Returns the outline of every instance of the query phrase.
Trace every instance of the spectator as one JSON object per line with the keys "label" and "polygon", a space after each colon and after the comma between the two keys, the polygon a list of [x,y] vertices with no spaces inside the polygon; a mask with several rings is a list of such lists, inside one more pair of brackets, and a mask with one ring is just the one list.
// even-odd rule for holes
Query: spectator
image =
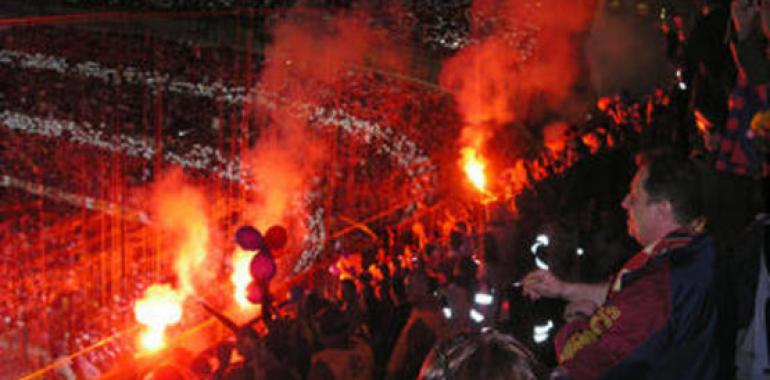
{"label": "spectator", "polygon": [[368,344],[360,338],[351,335],[349,325],[342,312],[334,304],[328,304],[317,314],[317,329],[322,349],[313,355],[312,362],[308,377],[308,380],[337,379],[369,380],[373,378],[374,370],[374,354]]}
{"label": "spectator", "polygon": [[424,363],[419,375],[419,380],[469,380],[474,379],[497,380],[529,380],[546,379],[545,372],[531,353],[513,337],[492,330],[479,334],[462,334],[435,346]]}
{"label": "spectator", "polygon": [[533,272],[524,278],[524,292],[533,297],[559,297],[571,301],[564,314],[568,322],[557,334],[556,347],[559,364],[554,376],[572,379],[627,379],[715,379],[717,370],[716,317],[714,289],[715,251],[712,239],[703,233],[701,186],[697,168],[693,162],[673,155],[657,153],[645,156],[632,182],[630,191],[623,201],[623,206],[628,212],[628,232],[645,248],[627,261],[609,284],[589,285],[562,282],[546,270]]}
{"label": "spectator", "polygon": [[445,297],[449,307],[452,311],[452,317],[449,322],[451,330],[455,332],[463,332],[469,329],[471,325],[470,313],[472,304],[473,295],[478,286],[477,275],[477,265],[471,257],[466,256],[455,259],[451,282],[441,290]]}
{"label": "spectator", "polygon": [[735,358],[737,373],[729,373],[737,379],[770,379],[770,361],[767,356],[770,351],[770,342],[768,338],[768,314],[767,306],[770,301],[770,236],[770,214],[760,214],[755,221],[742,233],[740,243],[732,253],[734,259],[730,268],[733,270],[730,296],[733,301],[733,307],[730,311],[734,313],[737,329],[737,350]]}
{"label": "spectator", "polygon": [[341,308],[347,319],[353,332],[360,333],[366,335],[368,334],[365,323],[364,323],[367,319],[366,311],[363,305],[363,302],[357,290],[355,281],[351,279],[346,279],[341,281],[340,290],[340,298]]}
{"label": "spectator", "polygon": [[387,379],[413,379],[418,375],[421,364],[435,342],[445,339],[449,336],[449,330],[441,311],[441,306],[433,294],[435,287],[431,278],[423,271],[414,271],[406,279],[408,301],[413,305],[408,321],[401,331],[387,366]]}
{"label": "spectator", "polygon": [[736,84],[730,95],[728,119],[724,127],[718,130],[711,145],[716,146],[717,193],[717,206],[713,219],[716,223],[714,227],[715,236],[720,247],[726,247],[761,208],[761,183],[757,180],[764,174],[763,161],[757,149],[757,139],[751,128],[751,122],[755,115],[768,110],[768,81],[770,81],[770,62],[767,56],[768,40],[763,31],[763,26],[768,18],[763,15],[770,12],[770,5],[767,1],[756,3],[745,0],[733,0],[732,5],[732,16],[734,31],[732,38],[732,48],[734,57],[739,70]]}

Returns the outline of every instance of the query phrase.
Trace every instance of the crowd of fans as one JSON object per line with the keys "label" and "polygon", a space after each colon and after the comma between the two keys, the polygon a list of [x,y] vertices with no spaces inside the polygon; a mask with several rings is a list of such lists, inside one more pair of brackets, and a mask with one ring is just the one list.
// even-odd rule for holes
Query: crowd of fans
{"label": "crowd of fans", "polygon": [[220,11],[237,10],[242,18],[252,17],[263,22],[283,17],[291,9],[296,6],[331,13],[342,10],[365,8],[374,15],[370,22],[379,24],[392,34],[440,54],[444,54],[455,51],[468,42],[470,23],[469,9],[471,2],[466,0],[438,1],[406,1],[396,5],[385,1],[324,0],[160,0],[52,0],[38,2],[33,10],[37,14],[56,14],[69,9],[85,10],[118,9],[132,11]]}
{"label": "crowd of fans", "polygon": [[[145,140],[156,143],[154,136],[160,129],[162,150],[187,158],[191,168],[230,173],[234,160],[226,161],[221,158],[236,155],[241,143],[230,138],[232,134],[241,134],[244,120],[251,124],[246,140],[253,144],[266,120],[243,113],[243,70],[238,69],[239,62],[248,61],[244,55],[221,49],[195,49],[187,45],[153,40],[169,56],[132,60],[132,67],[122,66],[132,52],[147,42],[140,38],[82,31],[73,29],[62,35],[57,28],[39,27],[32,34],[16,28],[4,31],[5,51],[11,59],[0,67],[7,74],[8,90],[3,98],[4,109],[24,115],[79,123],[64,126],[65,131],[57,132],[64,140],[55,148],[44,143],[52,128],[41,124],[34,132],[45,137],[37,137],[11,132],[4,142],[9,148],[3,151],[11,157],[22,151],[21,159],[3,161],[7,171],[24,177],[41,178],[49,185],[74,193],[97,194],[109,186],[110,174],[119,167],[129,186],[145,183],[153,178],[156,157]],[[329,90],[328,84],[307,80],[304,91],[328,112],[337,112],[339,123],[346,123],[353,118],[365,121],[353,141],[331,133],[326,133],[331,140],[337,140],[338,155],[352,155],[343,167],[332,169],[350,180],[349,187],[363,183],[371,184],[372,188],[394,187],[393,193],[402,193],[399,183],[415,181],[414,174],[404,173],[403,168],[425,172],[431,170],[431,165],[420,160],[414,141],[430,141],[423,149],[452,146],[447,141],[451,133],[442,134],[445,138],[427,138],[431,131],[422,125],[443,125],[447,130],[459,127],[451,112],[431,113],[432,107],[451,109],[451,98],[444,93],[382,74],[352,69]],[[89,176],[77,160],[59,158],[72,155],[66,147],[73,148],[76,156],[83,156],[81,163],[104,161],[90,158],[91,149],[82,147],[83,140],[93,143],[96,157],[103,143],[124,154],[96,169],[106,175]],[[374,210],[383,209],[382,200],[361,197],[342,203],[359,207],[354,215],[369,215]],[[286,94],[257,86],[258,98],[267,104],[256,104],[269,109]],[[103,48],[96,63],[83,48],[82,40],[92,40]],[[30,76],[14,75],[17,65],[29,68]],[[253,69],[261,64],[257,57],[252,57]],[[366,192],[346,190],[348,197]],[[123,143],[128,138],[136,138],[138,143]],[[117,51],[115,40],[120,40],[123,47]],[[415,96],[426,101],[417,103],[411,101]],[[57,51],[55,56],[45,54],[49,49]],[[151,81],[163,77],[161,84]],[[236,93],[242,97],[227,98]],[[315,124],[328,123],[318,119]]]}
{"label": "crowd of fans", "polygon": [[[25,234],[36,232],[35,228],[18,229],[23,226],[9,226],[11,231],[18,231],[12,239],[6,239],[7,247],[17,251],[4,250],[7,261],[2,267],[4,292],[0,298],[0,309],[4,318],[0,327],[1,351],[14,364],[2,369],[1,375],[11,377],[21,376],[66,358],[54,368],[57,376],[73,378],[72,366],[80,369],[80,376],[90,378],[109,372],[120,363],[132,359],[136,350],[134,303],[152,283],[171,281],[169,277],[153,269],[153,255],[131,249],[130,266],[124,274],[113,258],[95,252],[111,249],[91,241],[72,240],[65,243],[56,237],[99,235],[98,229],[109,227],[92,220],[81,223],[61,223],[46,227],[36,225],[40,239]],[[179,328],[186,328],[202,321],[207,314],[188,312]],[[129,228],[126,233],[134,237],[143,233]],[[91,213],[90,218],[101,218],[100,213]],[[19,251],[27,253],[21,257]],[[56,215],[58,221],[62,215]]]}
{"label": "crowd of fans", "polygon": [[[509,331],[521,320],[507,317],[514,298],[501,289],[492,290],[492,284],[478,277],[480,260],[472,255],[472,247],[481,244],[463,221],[453,225],[449,236],[441,237],[438,230],[410,227],[392,237],[392,244],[372,245],[362,251],[344,254],[327,266],[319,265],[296,284],[287,300],[282,302],[271,315],[249,325],[237,327],[229,338],[196,355],[176,353],[152,375],[162,377],[235,379],[272,377],[321,379],[335,377],[404,379],[417,377],[424,360],[435,343],[461,332],[486,330],[492,327]],[[516,343],[522,360],[535,361],[526,347]],[[506,313],[506,322],[500,322],[496,317]],[[230,358],[234,349],[242,360]]]}
{"label": "crowd of fans", "polygon": [[[172,80],[229,86],[241,85],[237,67],[243,56],[224,49],[196,49],[166,41],[152,41],[168,51],[169,58],[158,57],[133,59],[132,52],[145,51],[147,40],[115,34],[103,34],[69,28],[63,35],[58,28],[40,27],[33,33],[18,29],[3,30],[5,56],[16,58],[23,54],[28,63],[38,58],[49,63],[41,66],[26,66],[28,75],[17,75],[19,68],[6,61],[0,67],[4,73],[3,109],[51,119],[69,120],[89,125],[109,135],[152,136],[149,120],[163,118],[163,149],[184,151],[199,144],[227,140],[229,119],[240,120],[242,104],[188,93],[173,92],[166,85],[161,108],[156,108],[152,96],[158,96],[158,88],[124,79],[138,72],[165,73],[174,73]],[[84,231],[44,225],[36,218],[34,223],[15,220],[10,223],[4,251],[13,273],[8,273],[6,285],[15,291],[5,293],[3,304],[9,318],[3,329],[7,341],[17,343],[6,351],[10,356],[31,351],[20,346],[23,341],[47,352],[42,361],[23,360],[27,369],[41,366],[59,356],[74,353],[127,327],[132,315],[131,305],[147,284],[138,273],[125,274],[124,279],[135,291],[104,290],[99,281],[85,281],[94,285],[76,290],[62,284],[81,282],[79,270],[101,272],[96,256],[103,247],[85,246],[70,237],[89,235]],[[153,157],[144,155],[116,155],[106,162],[99,148],[68,140],[67,131],[63,132],[63,140],[54,146],[48,143],[49,136],[26,135],[12,129],[3,131],[3,172],[23,181],[40,184],[58,191],[117,203],[126,195],[123,190],[150,182],[154,166]],[[369,91],[385,91],[379,95],[367,91],[366,83],[375,77],[364,72],[350,72],[346,85],[364,94],[334,105],[363,119],[375,114],[362,105],[368,99],[387,99],[398,92],[422,92],[419,86],[404,84],[403,90],[391,89],[397,81],[383,76]],[[379,180],[397,190],[398,179],[378,177],[393,163],[381,153],[377,158],[362,162],[350,187]],[[101,346],[85,355],[83,366],[95,365],[99,371],[107,370],[118,361],[126,350]],[[79,218],[80,207],[71,203],[62,205],[54,199],[37,208],[51,213],[57,219]],[[65,322],[69,337],[49,336],[47,326],[58,317]],[[8,204],[25,205],[37,198],[22,191],[8,192]],[[350,201],[356,214],[365,215],[381,206],[380,201],[370,204]],[[99,300],[95,305],[85,304],[75,314],[61,309],[61,298],[70,306],[83,300]],[[405,95],[388,107],[384,101],[380,111],[397,113],[407,99]],[[23,310],[45,310],[55,303],[55,316],[24,314]],[[88,41],[101,49],[97,63],[81,42]],[[29,241],[42,234],[51,243],[44,247]],[[129,192],[126,205],[140,208],[142,203]],[[116,68],[105,75],[82,76],[110,66]],[[190,127],[208,123],[216,118],[219,129]],[[80,225],[101,226],[98,222],[81,220]],[[102,320],[110,323],[82,324],[83,320]],[[30,206],[18,211],[25,214],[37,209]],[[117,294],[115,299],[102,300],[104,294]],[[68,342],[58,347],[49,347],[51,342]],[[52,59],[42,58],[52,51],[58,53]],[[132,69],[123,67],[130,55]],[[419,131],[418,123],[412,123],[413,131]],[[42,252],[60,252],[56,255],[43,255]],[[31,331],[42,333],[34,336],[25,335]],[[115,172],[123,173],[121,184]],[[115,40],[121,40],[122,47],[118,49]],[[220,68],[221,73],[211,72],[212,68]],[[358,158],[370,155],[362,151]],[[94,168],[89,163],[101,163]]]}
{"label": "crowd of fans", "polygon": [[[415,378],[427,357],[426,373],[470,371],[461,364],[439,363],[481,345],[495,344],[508,359],[530,369],[531,376],[543,376],[539,362],[552,367],[555,362],[547,332],[560,327],[561,302],[527,301],[513,283],[537,265],[529,250],[538,232],[548,234],[555,242],[542,257],[559,278],[575,281],[601,281],[616,271],[634,247],[625,235],[620,200],[627,188],[636,151],[665,144],[692,155],[717,171],[711,228],[723,252],[732,252],[738,233],[763,206],[761,178],[767,177],[767,93],[768,68],[763,30],[766,4],[756,9],[735,0],[731,13],[725,3],[707,2],[693,32],[673,30],[670,53],[676,67],[684,71],[669,88],[661,88],[638,100],[622,95],[601,99],[584,124],[568,126],[562,150],[543,149],[537,156],[520,160],[526,179],[511,179],[518,195],[510,200],[517,214],[513,236],[494,236],[495,220],[455,222],[444,228],[435,220],[415,232],[405,226],[384,243],[356,251],[320,265],[293,290],[290,299],[253,326],[239,326],[231,338],[194,355],[179,353],[154,372],[155,378],[372,378]],[[2,31],[3,49],[43,55],[55,51],[68,63],[94,61],[92,46],[99,46],[98,66],[115,68],[114,75],[103,81],[44,69],[28,69],[29,75],[17,75],[19,69],[0,61],[0,75],[4,82],[2,108],[40,116],[119,126],[119,133],[141,136],[154,131],[149,120],[163,119],[164,146],[228,140],[221,126],[238,124],[241,116],[236,102],[125,82],[127,56],[131,58],[133,74],[150,71],[155,78],[170,73],[189,83],[243,85],[242,69],[234,69],[244,58],[226,49],[196,49],[175,43],[141,39],[69,29],[64,37],[58,28],[35,28],[35,34],[13,29]],[[94,297],[88,290],[59,289],[79,263],[67,261],[41,263],[27,223],[10,223],[4,233],[3,261],[31,252],[24,266],[0,264],[8,281],[0,299],[0,315],[7,315],[0,329],[5,342],[34,342],[51,359],[78,351],[129,326],[132,303],[150,282],[137,265],[129,276],[132,287],[106,305],[77,306]],[[445,93],[375,72],[350,71],[330,95],[323,84],[307,83],[308,92],[328,93],[315,99],[324,107],[344,111],[363,120],[394,127],[432,153],[450,145],[451,128],[458,128],[456,114],[435,111],[455,108]],[[339,176],[349,181],[335,193],[335,207],[361,217],[393,201],[365,194],[399,194],[401,178],[391,158],[374,148],[339,140]],[[59,147],[4,131],[3,170],[83,193],[99,192],[105,187],[90,177],[70,177],[71,162],[56,159]],[[130,343],[119,338],[63,367],[59,376],[94,377],[131,353]],[[731,39],[737,50],[734,62],[713,63],[708,48],[711,29],[726,25],[732,16]],[[51,332],[41,324],[60,317],[81,324],[63,329],[74,336],[31,336]],[[137,185],[148,181],[146,160],[139,158],[127,163]],[[454,338],[469,330],[481,332],[485,339]],[[63,241],[52,241],[50,250],[73,251]],[[14,202],[24,205],[35,198],[13,193]],[[442,136],[434,136],[424,125],[441,125]],[[46,309],[47,320],[24,314]],[[735,84],[728,74],[731,66],[738,67]],[[20,352],[16,347],[0,347],[11,355]],[[484,236],[475,224],[490,225]],[[46,209],[56,215],[67,215],[69,211]],[[251,71],[265,63],[255,58]],[[162,92],[162,110],[154,105]],[[359,197],[344,193],[354,187]],[[218,125],[220,129],[190,127]],[[52,162],[36,161],[45,156]]]}

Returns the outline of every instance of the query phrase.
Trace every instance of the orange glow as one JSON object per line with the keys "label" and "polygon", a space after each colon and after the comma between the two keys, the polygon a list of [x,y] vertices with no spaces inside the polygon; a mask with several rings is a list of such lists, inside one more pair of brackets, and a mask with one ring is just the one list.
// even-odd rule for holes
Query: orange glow
{"label": "orange glow", "polygon": [[581,137],[582,141],[589,149],[591,154],[594,154],[599,150],[601,143],[598,137],[593,133],[588,133],[586,134],[585,134]]}
{"label": "orange glow", "polygon": [[209,234],[206,215],[196,207],[194,203],[183,205],[181,201],[174,205],[180,222],[179,228],[183,231],[184,237],[178,251],[175,263],[175,271],[179,277],[179,284],[182,292],[186,295],[195,293],[193,280],[196,276],[195,274],[200,272],[206,259]]}
{"label": "orange glow", "polygon": [[713,126],[709,119],[698,110],[694,110],[694,114],[697,128],[701,134],[709,134],[713,128]]}
{"label": "orange glow", "polygon": [[530,166],[530,173],[534,180],[541,181],[549,176],[548,168],[547,165],[541,163],[537,161],[533,161]]}
{"label": "orange glow", "polygon": [[[495,198],[487,188],[488,184],[484,171],[486,163],[477,154],[486,146],[486,142],[512,123],[538,114],[539,110],[561,110],[563,102],[570,94],[580,70],[575,58],[580,46],[575,45],[573,36],[591,28],[596,1],[542,0],[535,3],[528,2],[480,0],[473,2],[471,19],[480,23],[472,25],[472,33],[478,42],[467,45],[443,63],[438,82],[453,94],[465,124],[458,143],[463,148],[461,165],[469,179],[486,198],[483,203]],[[530,175],[520,175],[520,170],[511,170],[513,183],[505,184],[499,193],[515,197],[529,179],[543,178],[549,173],[541,164],[523,165],[524,171],[534,170]],[[547,144],[551,158],[564,152],[568,141],[563,135],[567,128],[567,124],[561,123],[552,126],[547,132]]]}
{"label": "orange glow", "polygon": [[360,253],[352,253],[354,254],[341,255],[335,264],[339,271],[340,272],[339,277],[340,280],[351,279],[355,279],[357,274],[363,272],[363,261],[362,257]]}
{"label": "orange glow", "polygon": [[759,112],[755,114],[751,121],[750,127],[752,132],[760,138],[765,140],[770,134],[770,110],[765,112]]}
{"label": "orange glow", "polygon": [[171,238],[175,245],[173,249],[174,254],[173,264],[174,272],[178,277],[178,292],[182,298],[196,293],[196,283],[202,286],[212,283],[217,276],[212,266],[206,265],[210,235],[208,211],[208,201],[203,191],[187,184],[182,173],[178,171],[172,171],[155,185],[153,196],[153,212],[160,226]]}
{"label": "orange glow", "polygon": [[505,189],[505,199],[513,199],[520,193],[530,186],[529,181],[528,169],[527,168],[524,159],[518,159],[515,163],[513,167],[505,170],[503,174],[506,186]]}
{"label": "orange glow", "polygon": [[182,297],[173,289],[168,285],[159,285],[155,284],[148,288],[142,298],[135,303],[134,308],[135,317],[138,322],[147,327],[140,337],[140,341],[142,348],[152,353],[165,347],[165,329],[169,326],[177,323],[181,320],[182,314]]}
{"label": "orange glow", "polygon": [[553,157],[560,155],[565,150],[567,142],[567,134],[569,126],[566,122],[555,122],[544,126],[543,135],[544,144]]}
{"label": "orange glow", "polygon": [[368,271],[369,273],[375,281],[381,281],[385,278],[383,273],[380,269],[376,264],[373,264],[369,266]]}
{"label": "orange glow", "polygon": [[612,103],[613,99],[609,97],[602,97],[597,101],[596,105],[599,110],[603,112],[606,112]]}
{"label": "orange glow", "polygon": [[486,193],[486,185],[487,181],[485,173],[485,169],[486,165],[478,154],[477,149],[470,147],[466,147],[461,150],[462,159],[461,157],[461,164],[468,178],[477,189],[483,193]]}
{"label": "orange glow", "polygon": [[514,165],[514,166],[506,170],[504,174],[505,180],[505,199],[514,201],[509,202],[509,209],[514,215],[518,215],[518,208],[515,201],[517,196],[528,187],[530,186],[528,172],[525,163],[523,159],[518,159]]}
{"label": "orange glow", "polygon": [[250,272],[250,263],[254,253],[237,248],[233,253],[232,263],[233,267],[233,271],[230,278],[232,283],[234,286],[234,292],[233,296],[242,311],[253,309],[257,306],[253,304],[247,299],[247,287],[252,280]]}

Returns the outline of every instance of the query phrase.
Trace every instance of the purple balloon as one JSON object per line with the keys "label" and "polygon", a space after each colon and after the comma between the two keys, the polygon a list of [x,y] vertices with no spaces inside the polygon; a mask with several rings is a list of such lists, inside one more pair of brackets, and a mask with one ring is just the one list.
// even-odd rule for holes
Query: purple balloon
{"label": "purple balloon", "polygon": [[260,281],[267,282],[273,278],[276,272],[276,266],[273,257],[268,253],[262,252],[254,255],[250,263],[250,272],[253,279]]}
{"label": "purple balloon", "polygon": [[249,225],[244,225],[239,228],[236,232],[235,236],[237,244],[243,249],[251,251],[255,250],[260,249],[265,246],[264,240],[261,233],[255,228]]}

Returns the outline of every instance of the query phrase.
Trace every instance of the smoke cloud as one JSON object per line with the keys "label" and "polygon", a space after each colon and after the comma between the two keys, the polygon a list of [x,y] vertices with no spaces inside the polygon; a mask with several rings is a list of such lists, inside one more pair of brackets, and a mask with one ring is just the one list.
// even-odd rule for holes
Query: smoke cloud
{"label": "smoke cloud", "polygon": [[[270,126],[260,128],[260,137],[255,146],[244,155],[243,161],[257,184],[258,198],[246,206],[244,220],[264,232],[272,224],[281,224],[287,227],[289,234],[288,252],[298,252],[297,245],[307,233],[305,223],[309,210],[304,209],[304,196],[311,191],[315,179],[324,172],[326,166],[332,159],[329,155],[328,136],[332,134],[312,129],[308,123],[308,113],[295,111],[310,106],[334,104],[340,85],[350,70],[376,63],[379,68],[402,70],[407,61],[389,41],[385,32],[370,26],[364,17],[354,12],[340,15],[331,19],[315,15],[308,16],[307,10],[294,10],[292,14],[274,29],[274,43],[266,49],[267,64],[261,72],[260,85],[267,91],[280,94],[287,104],[271,110],[261,108],[258,112],[269,112]],[[281,257],[278,263],[278,278],[289,271],[295,261],[296,257]]]}
{"label": "smoke cloud", "polygon": [[[539,1],[517,0],[478,0],[472,4],[472,41],[443,65],[439,83],[454,95],[464,122],[458,143],[462,152],[469,148],[480,153],[481,158],[498,156],[493,160],[510,162],[491,162],[490,167],[514,165],[494,175],[492,180],[498,184],[500,194],[507,200],[514,199],[527,186],[530,178],[538,178],[538,165],[527,165],[523,160],[541,149],[531,144],[538,134],[521,127],[553,119],[557,115],[574,115],[581,104],[572,96],[585,76],[585,66],[581,61],[582,40],[590,26],[596,6],[596,0],[545,0]],[[553,153],[564,150],[566,123],[552,123],[544,132],[544,146]],[[488,147],[486,142],[495,137],[495,147]],[[511,211],[516,212],[516,204],[510,202]]]}
{"label": "smoke cloud", "polygon": [[210,247],[210,231],[207,199],[202,191],[187,183],[181,169],[174,169],[158,180],[152,187],[151,204],[153,219],[164,234],[164,241],[172,245],[173,263],[174,271],[177,276],[176,289],[183,298],[196,293],[196,289],[203,289],[195,285],[205,286],[214,282],[218,266],[206,264],[213,258],[208,255]]}
{"label": "smoke cloud", "polygon": [[474,20],[479,20],[474,25],[477,42],[467,46],[445,64],[440,77],[441,84],[451,90],[455,96],[466,124],[459,143],[479,147],[501,126],[527,117],[532,108],[542,106],[555,107],[569,95],[578,74],[576,35],[586,31],[594,11],[594,1],[547,0],[538,2],[520,1],[487,1],[476,1],[473,6]]}
{"label": "smoke cloud", "polygon": [[634,93],[647,93],[660,83],[664,83],[671,70],[665,56],[665,46],[663,34],[657,28],[657,17],[641,17],[629,11],[612,11],[602,4],[591,29],[586,44],[586,58],[588,62],[592,84],[599,96],[610,96],[624,90]]}

